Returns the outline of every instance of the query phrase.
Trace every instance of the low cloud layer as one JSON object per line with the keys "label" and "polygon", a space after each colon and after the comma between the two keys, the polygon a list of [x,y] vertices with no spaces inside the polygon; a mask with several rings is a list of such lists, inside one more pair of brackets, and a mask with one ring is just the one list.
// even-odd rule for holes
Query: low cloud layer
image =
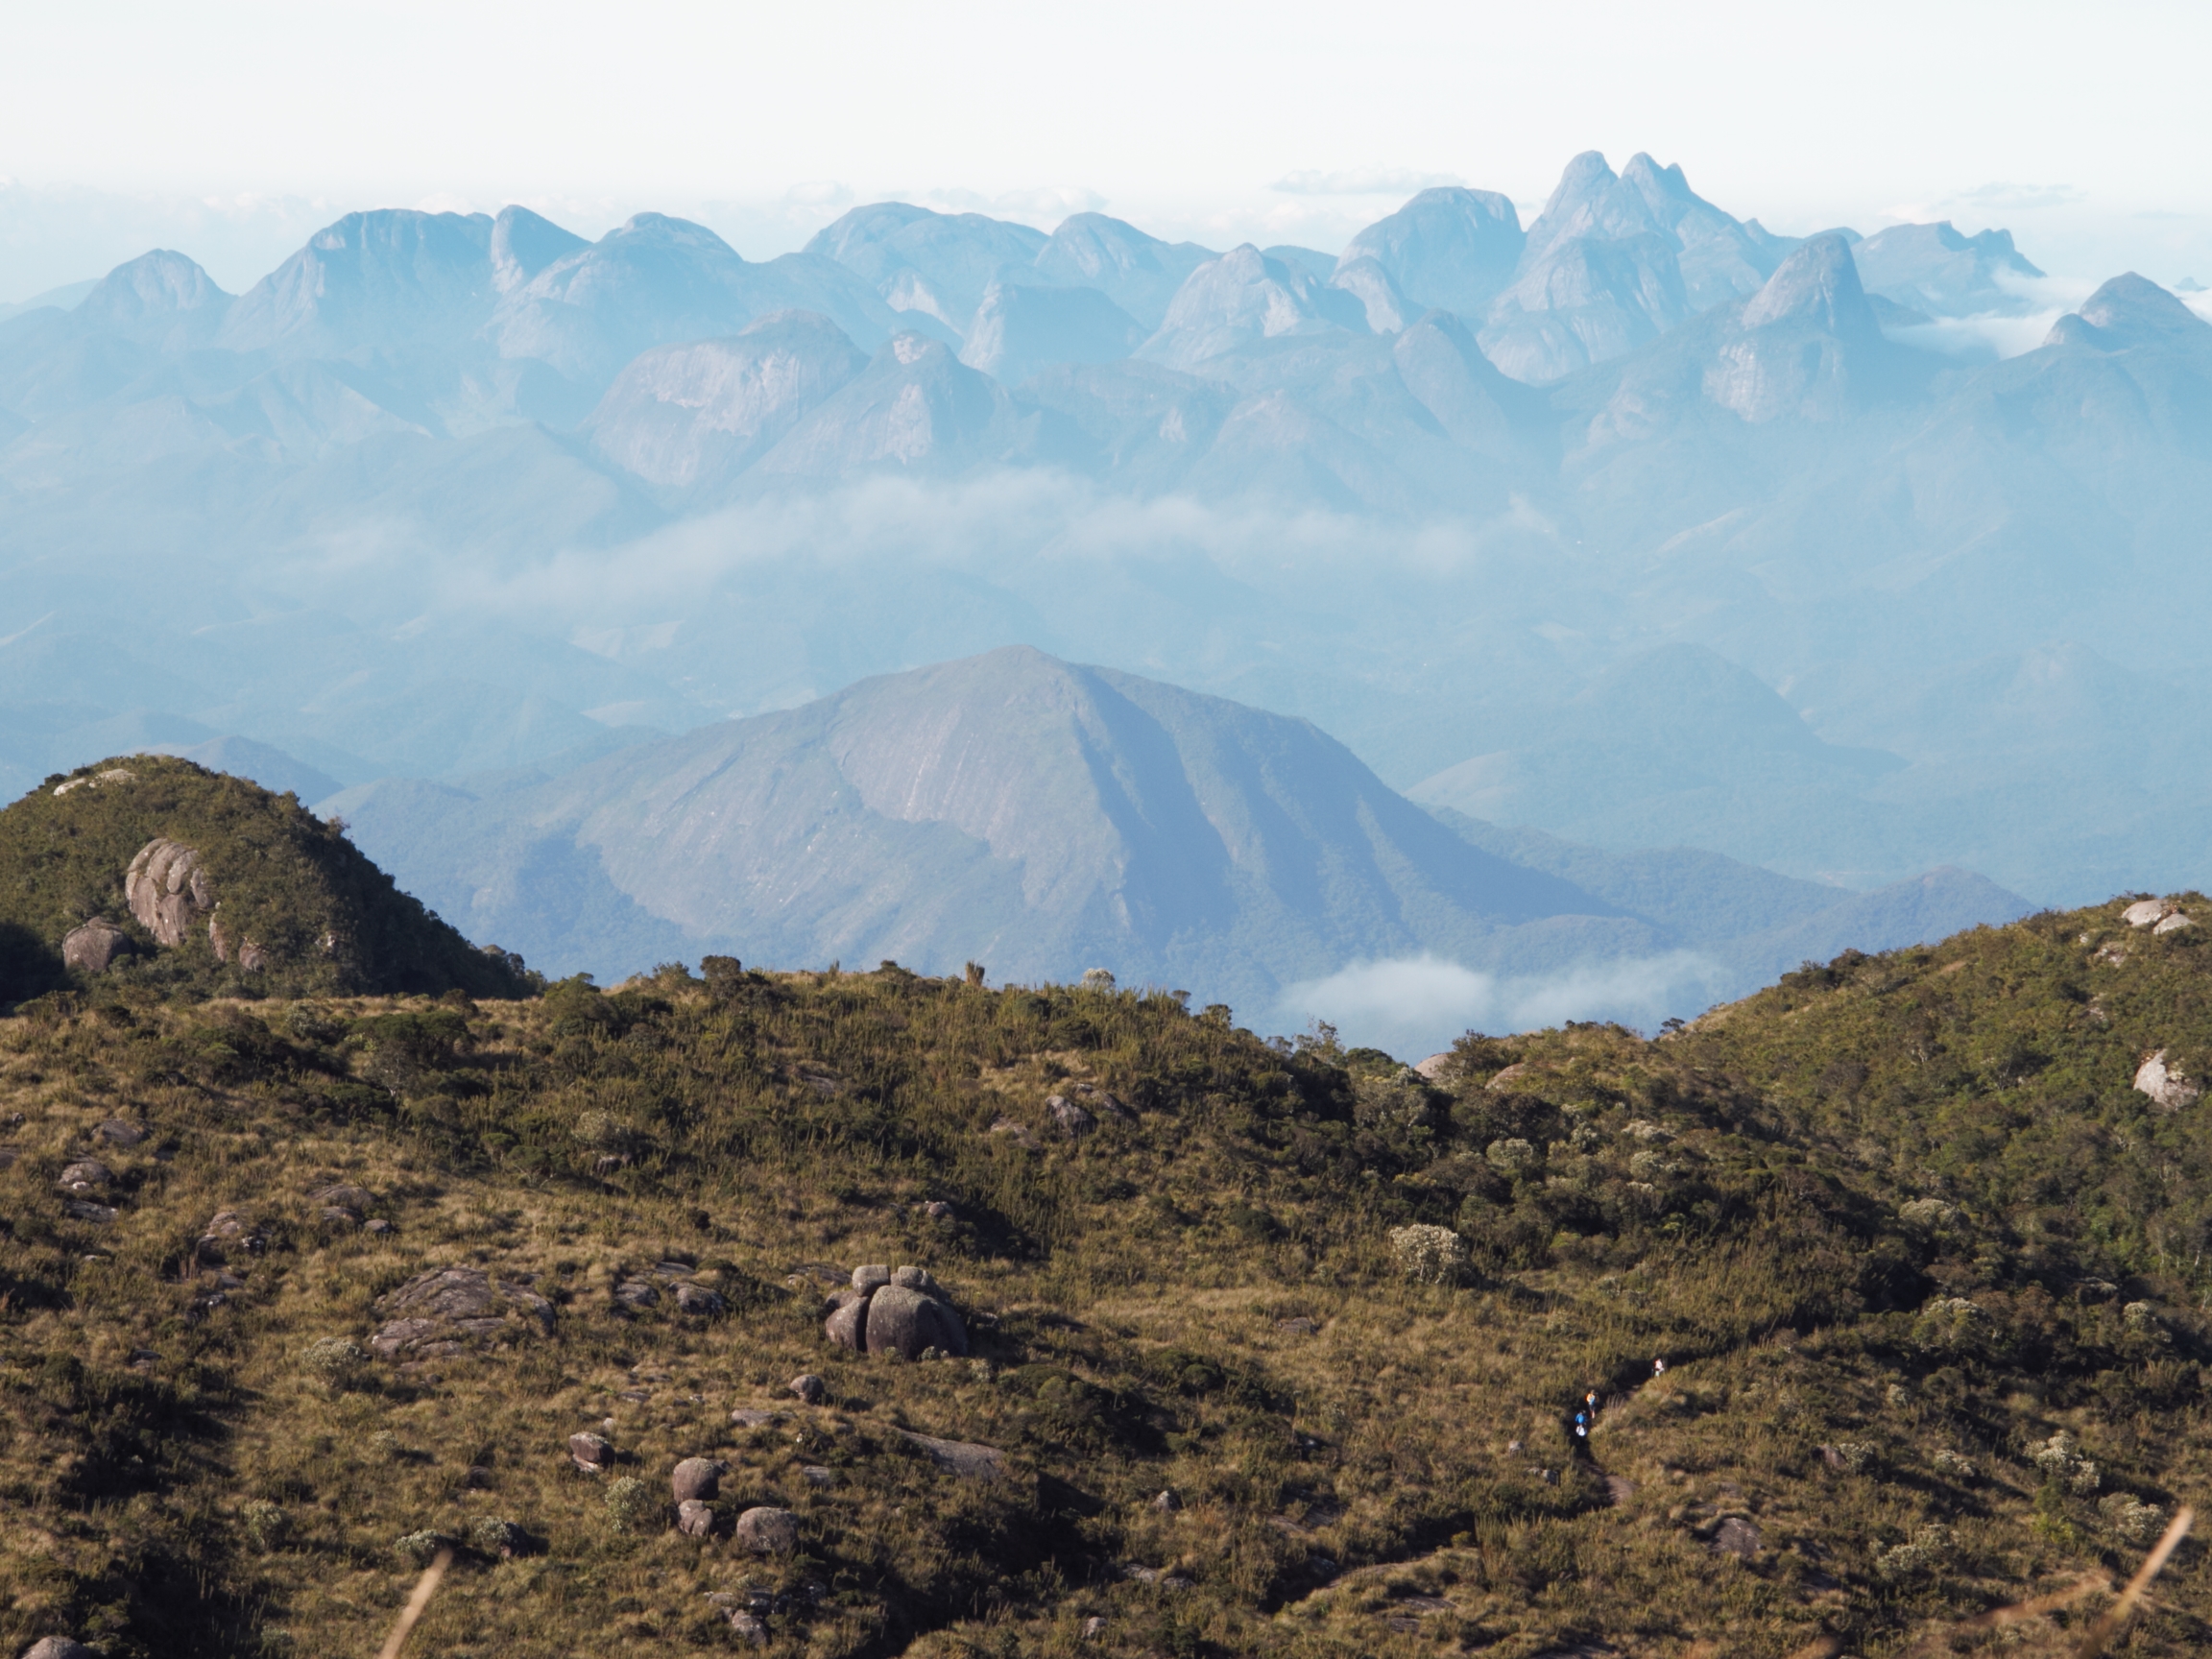
{"label": "low cloud layer", "polygon": [[1502,1034],[1557,1025],[1569,1021],[1610,1020],[1649,1031],[1670,1016],[1692,1016],[1717,1000],[1725,973],[1717,962],[1694,952],[1677,951],[1652,957],[1586,964],[1546,975],[1497,975],[1431,955],[1353,964],[1333,975],[1286,987],[1274,1012],[1277,1024],[1294,1030],[1317,1019],[1334,1026],[1345,1045],[1378,1046],[1410,1061],[1445,1047],[1468,1029]]}

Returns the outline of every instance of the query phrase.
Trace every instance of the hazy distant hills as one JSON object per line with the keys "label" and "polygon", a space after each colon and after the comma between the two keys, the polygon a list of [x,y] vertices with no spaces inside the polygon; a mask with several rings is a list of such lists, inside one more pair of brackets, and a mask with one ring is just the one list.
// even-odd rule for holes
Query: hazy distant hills
{"label": "hazy distant hills", "polygon": [[[2142,276],[2114,277],[2070,314],[2006,231],[1934,225],[1784,238],[1698,196],[1678,167],[1578,156],[1532,222],[1483,189],[1426,190],[1331,254],[1295,247],[1200,249],[1093,212],[1046,229],[893,203],[855,208],[797,254],[747,261],[704,227],[647,212],[590,242],[536,214],[350,213],[242,295],[224,294],[183,252],[158,251],[0,325],[0,789],[128,745],[259,744],[343,786],[400,778],[483,799],[725,719],[806,706],[862,679],[1020,643],[1310,720],[1424,802],[1618,851],[1674,844],[1869,890],[1956,865],[2048,902],[2201,879],[2212,730],[2188,697],[2212,526],[2212,328]],[[2054,318],[2040,348],[1999,362],[1984,325]]]}
{"label": "hazy distant hills", "polygon": [[1980,878],[1945,872],[1885,895],[1859,896],[1691,852],[1618,857],[1448,815],[1441,823],[1387,788],[1347,751],[1309,725],[1139,678],[1013,649],[857,685],[817,704],[633,747],[557,778],[475,791],[397,781],[333,797],[358,843],[444,914],[551,969],[625,970],[712,950],[781,963],[871,965],[885,957],[935,974],[978,959],[1004,979],[1064,978],[1089,966],[1237,1003],[1260,1018],[1286,986],[1361,961],[1427,955],[1517,975],[1693,951],[1673,968],[1688,1007],[1797,963],[1826,941],[1898,944],[2023,913],[2025,902]]}

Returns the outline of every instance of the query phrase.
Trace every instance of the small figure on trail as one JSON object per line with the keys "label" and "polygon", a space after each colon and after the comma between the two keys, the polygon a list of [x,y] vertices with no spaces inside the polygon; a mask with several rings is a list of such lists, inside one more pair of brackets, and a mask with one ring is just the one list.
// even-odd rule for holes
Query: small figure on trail
{"label": "small figure on trail", "polygon": [[1655,1381],[1667,1372],[1667,1362],[1664,1357],[1654,1358],[1652,1374]]}
{"label": "small figure on trail", "polygon": [[1589,1411],[1580,1411],[1575,1414],[1574,1422],[1574,1449],[1579,1455],[1587,1455],[1589,1452],[1589,1434],[1591,1420]]}
{"label": "small figure on trail", "polygon": [[1586,1393],[1584,1404],[1585,1408],[1593,1424],[1599,1408],[1599,1394],[1593,1388]]}

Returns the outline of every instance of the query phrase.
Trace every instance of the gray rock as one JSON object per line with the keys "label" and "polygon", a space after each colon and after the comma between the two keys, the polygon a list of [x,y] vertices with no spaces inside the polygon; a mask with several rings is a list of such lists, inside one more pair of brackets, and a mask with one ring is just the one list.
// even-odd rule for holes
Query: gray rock
{"label": "gray rock", "polygon": [[733,1635],[738,1641],[754,1646],[766,1646],[769,1640],[769,1632],[764,1623],[752,1611],[742,1607],[726,1610],[726,1617]]}
{"label": "gray rock", "polygon": [[2161,1048],[2143,1062],[2134,1076],[2133,1089],[2149,1096],[2155,1105],[2168,1112],[2177,1111],[2194,1103],[2201,1096],[2201,1085],[2181,1073],[2177,1068],[2168,1065],[2168,1049]]}
{"label": "gray rock", "polygon": [[737,1518],[733,1530],[733,1540],[739,1547],[759,1554],[790,1554],[798,1548],[799,1517],[787,1510],[764,1505],[744,1510]]}
{"label": "gray rock", "polygon": [[60,1176],[59,1185],[65,1190],[82,1193],[103,1190],[113,1184],[113,1175],[107,1166],[99,1161],[87,1159],[74,1162],[64,1167]]}
{"label": "gray rock", "polygon": [[597,1475],[613,1465],[614,1449],[611,1442],[600,1435],[588,1431],[581,1431],[568,1436],[567,1447],[571,1460],[583,1472]]}
{"label": "gray rock", "polygon": [[727,1306],[719,1294],[709,1289],[686,1283],[678,1286],[676,1293],[677,1307],[680,1312],[698,1317],[711,1317],[721,1314]]}
{"label": "gray rock", "polygon": [[824,1328],[829,1338],[842,1347],[856,1351],[864,1349],[866,1325],[870,1297],[856,1296],[838,1306],[826,1320]]}
{"label": "gray rock", "polygon": [[396,1231],[392,1222],[382,1218],[373,1218],[365,1223],[365,1231],[372,1235],[381,1237]]}
{"label": "gray rock", "polygon": [[672,1476],[672,1497],[680,1503],[689,1500],[711,1501],[719,1495],[719,1482],[726,1470],[726,1465],[717,1460],[694,1456],[681,1461],[675,1466]]}
{"label": "gray rock", "polygon": [[808,1405],[820,1404],[827,1391],[823,1379],[817,1375],[808,1373],[794,1378],[788,1385],[790,1392]]}
{"label": "gray rock", "polygon": [[2154,935],[2163,936],[2183,929],[2192,927],[2196,925],[2192,919],[2183,913],[2177,911],[2167,916],[2154,925],[2152,930]]}
{"label": "gray rock", "polygon": [[892,1285],[878,1290],[868,1304],[865,1328],[866,1347],[869,1354],[898,1353],[909,1359],[917,1359],[931,1347],[952,1356],[965,1356],[968,1346],[960,1316],[946,1303],[910,1286]]}
{"label": "gray rock", "polygon": [[79,926],[64,936],[61,950],[64,966],[73,971],[91,974],[105,972],[114,960],[132,953],[133,946],[129,934],[119,926],[102,918],[96,918]]}
{"label": "gray rock", "polygon": [[616,1283],[613,1292],[614,1301],[625,1309],[637,1310],[657,1305],[660,1299],[659,1290],[650,1282],[639,1280],[627,1280]]}
{"label": "gray rock", "polygon": [[94,1649],[67,1637],[50,1636],[40,1640],[25,1650],[21,1659],[101,1659],[101,1655]]}
{"label": "gray rock", "polygon": [[104,1121],[96,1127],[95,1133],[98,1138],[112,1144],[125,1147],[134,1146],[144,1142],[148,1132],[143,1126],[127,1119],[116,1118]]}
{"label": "gray rock", "polygon": [[709,1503],[695,1500],[683,1500],[678,1504],[678,1529],[686,1536],[703,1538],[710,1536],[714,1530],[715,1513]]}
{"label": "gray rock", "polygon": [[901,1286],[919,1290],[931,1296],[942,1297],[943,1291],[926,1269],[918,1266],[902,1265],[893,1273],[891,1283]]}
{"label": "gray rock", "polygon": [[892,1270],[888,1264],[866,1264],[854,1268],[851,1282],[853,1288],[865,1294],[892,1281]]}
{"label": "gray rock", "polygon": [[954,1217],[955,1214],[953,1207],[949,1203],[939,1200],[928,1202],[923,1206],[924,1214],[931,1219],[950,1219]]}
{"label": "gray rock", "polygon": [[2152,926],[2171,912],[2174,907],[2164,900],[2152,899],[2136,902],[2122,911],[2122,921],[2132,927]]}
{"label": "gray rock", "polygon": [[988,1446],[946,1440],[901,1430],[901,1437],[926,1455],[940,1470],[964,1479],[990,1481],[999,1479],[1006,1472],[1003,1453]]}
{"label": "gray rock", "polygon": [[73,1219],[103,1225],[114,1220],[118,1213],[114,1208],[89,1200],[71,1198],[63,1201],[62,1208],[66,1215]]}
{"label": "gray rock", "polygon": [[810,1466],[801,1467],[801,1475],[809,1484],[818,1487],[827,1487],[835,1483],[836,1479],[835,1472],[826,1466]]}
{"label": "gray rock", "polygon": [[1711,1542],[1711,1549],[1718,1553],[1727,1553],[1748,1560],[1756,1554],[1763,1543],[1762,1535],[1754,1525],[1741,1517],[1729,1516],[1723,1518]]}
{"label": "gray rock", "polygon": [[1061,1094],[1054,1094],[1047,1098],[1046,1109],[1058,1128],[1071,1138],[1087,1134],[1095,1128],[1096,1120],[1094,1115],[1082,1106]]}
{"label": "gray rock", "polygon": [[427,1270],[378,1300],[374,1307],[390,1321],[370,1339],[371,1350],[387,1358],[444,1357],[470,1346],[528,1335],[550,1335],[555,1319],[552,1303],[521,1284],[495,1278],[484,1268],[458,1266]]}
{"label": "gray rock", "polygon": [[376,1201],[374,1194],[356,1185],[338,1183],[320,1189],[308,1194],[312,1202],[365,1213],[373,1207]]}

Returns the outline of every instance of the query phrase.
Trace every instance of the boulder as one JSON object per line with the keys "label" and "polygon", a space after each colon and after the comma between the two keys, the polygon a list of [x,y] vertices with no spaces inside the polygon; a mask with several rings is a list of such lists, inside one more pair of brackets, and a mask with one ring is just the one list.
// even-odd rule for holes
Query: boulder
{"label": "boulder", "polygon": [[2132,927],[2152,926],[2169,914],[2173,907],[2165,900],[2150,899],[2130,903],[2122,913],[2122,921]]}
{"label": "boulder", "polygon": [[1529,1074],[1527,1063],[1518,1063],[1506,1067],[1492,1076],[1485,1085],[1486,1090],[1503,1093],[1512,1091]]}
{"label": "boulder", "polygon": [[855,1268],[853,1273],[851,1283],[854,1289],[865,1294],[892,1281],[892,1269],[886,1264],[867,1264]]}
{"label": "boulder", "polygon": [[585,1473],[598,1475],[611,1466],[614,1457],[614,1449],[612,1443],[600,1435],[588,1431],[581,1431],[568,1436],[567,1447],[572,1463]]}
{"label": "boulder", "polygon": [[101,1659],[101,1655],[94,1649],[69,1638],[57,1636],[49,1636],[38,1641],[24,1651],[21,1659]]}
{"label": "boulder", "polygon": [[910,1286],[892,1285],[878,1290],[868,1303],[865,1331],[866,1348],[871,1355],[896,1352],[909,1359],[918,1359],[926,1349],[935,1348],[948,1355],[964,1356],[968,1351],[963,1324],[949,1304]]}
{"label": "boulder", "polygon": [[114,1220],[118,1213],[114,1208],[85,1199],[71,1198],[63,1201],[62,1207],[64,1214],[73,1219],[98,1224],[105,1224]]}
{"label": "boulder", "polygon": [[1439,1084],[1445,1082],[1454,1058],[1450,1050],[1432,1054],[1414,1065],[1411,1069],[1429,1083]]}
{"label": "boulder", "polygon": [[989,1481],[998,1479],[1006,1473],[1003,1453],[982,1444],[951,1441],[900,1430],[901,1436],[923,1453],[941,1470],[964,1479]]}
{"label": "boulder", "polygon": [[1095,1128],[1096,1120],[1093,1114],[1080,1105],[1061,1094],[1047,1097],[1046,1109],[1058,1128],[1070,1138],[1079,1138]]}
{"label": "boulder", "polygon": [[792,1380],[788,1386],[791,1393],[808,1405],[819,1404],[825,1396],[826,1388],[822,1378],[814,1374],[802,1374]]}
{"label": "boulder", "polygon": [[375,1196],[365,1189],[351,1184],[340,1183],[322,1188],[308,1194],[311,1200],[322,1205],[338,1207],[363,1213],[373,1207],[376,1201]]}
{"label": "boulder", "polygon": [[214,889],[195,849],[157,836],[139,851],[125,873],[125,898],[133,915],[165,948],[180,945],[197,918],[216,908]]}
{"label": "boulder", "polygon": [[660,1299],[659,1291],[650,1282],[639,1280],[625,1280],[616,1284],[613,1292],[614,1301],[622,1307],[635,1311],[657,1305]]}
{"label": "boulder", "polygon": [[63,1168],[59,1179],[60,1188],[72,1192],[84,1193],[103,1190],[113,1184],[113,1175],[107,1166],[97,1160],[86,1159],[73,1162]]}
{"label": "boulder", "polygon": [[901,1286],[916,1289],[932,1296],[942,1298],[943,1291],[926,1269],[911,1265],[901,1265],[892,1275],[891,1283]]}
{"label": "boulder", "polygon": [[841,1346],[857,1352],[865,1348],[865,1333],[869,1297],[856,1295],[839,1305],[825,1321],[825,1331],[830,1339]]}
{"label": "boulder", "polygon": [[2192,919],[2182,912],[2176,911],[2157,922],[2152,929],[2153,935],[2163,936],[2176,931],[2194,926]]}
{"label": "boulder", "polygon": [[766,1506],[757,1506],[743,1511],[737,1518],[733,1530],[733,1540],[738,1546],[757,1554],[790,1554],[798,1548],[799,1518],[789,1510]]}
{"label": "boulder", "polygon": [[725,1300],[717,1293],[705,1287],[685,1283],[676,1288],[676,1302],[679,1312],[698,1317],[709,1317],[721,1314],[725,1310]]}
{"label": "boulder", "polygon": [[2143,1062],[2134,1076],[2133,1089],[2149,1096],[2156,1106],[2165,1111],[2177,1111],[2196,1102],[2201,1095],[2201,1086],[2184,1075],[2168,1062],[2168,1050],[2161,1048]]}
{"label": "boulder", "polygon": [[715,1519],[714,1511],[709,1503],[695,1500],[687,1500],[678,1503],[678,1528],[684,1535],[702,1538],[710,1536],[714,1530]]}
{"label": "boulder", "polygon": [[675,1466],[672,1476],[672,1496],[679,1504],[691,1500],[710,1502],[719,1495],[719,1480],[726,1472],[726,1465],[714,1459],[695,1456],[682,1460]]}
{"label": "boulder", "polygon": [[1754,1525],[1742,1517],[1729,1516],[1722,1519],[1711,1541],[1711,1548],[1717,1553],[1726,1553],[1748,1561],[1757,1553],[1763,1543],[1762,1535]]}
{"label": "boulder", "polygon": [[130,1120],[117,1118],[107,1120],[97,1126],[94,1135],[113,1145],[129,1147],[141,1143],[148,1136],[145,1128]]}
{"label": "boulder", "polygon": [[61,950],[64,966],[73,971],[87,974],[103,973],[114,961],[132,952],[132,943],[126,930],[103,918],[95,918],[79,926],[63,937]]}

